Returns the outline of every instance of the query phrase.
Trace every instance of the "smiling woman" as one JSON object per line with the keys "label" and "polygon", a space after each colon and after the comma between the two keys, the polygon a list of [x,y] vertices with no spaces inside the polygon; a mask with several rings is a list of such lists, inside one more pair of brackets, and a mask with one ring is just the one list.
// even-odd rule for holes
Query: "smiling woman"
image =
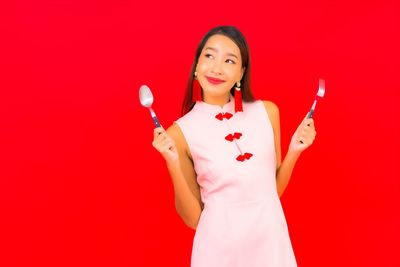
{"label": "smiling woman", "polygon": [[[225,91],[229,88],[231,95],[234,95],[234,87],[235,83],[239,83],[241,92],[240,96],[247,102],[253,102],[254,98],[250,88],[250,77],[251,69],[249,48],[243,35],[235,27],[216,27],[208,32],[203,38],[197,48],[191,72],[194,75],[190,75],[187,86],[186,93],[182,107],[182,114],[184,115],[192,109],[197,100],[202,100],[203,97],[209,97],[204,92],[207,88],[206,82],[213,84],[220,82],[222,78],[219,72],[223,71],[224,77],[223,79]],[[221,99],[225,104],[228,100],[225,95],[225,99]],[[209,71],[208,75],[204,72]],[[214,68],[212,71],[208,68]],[[222,65],[218,65],[220,61]],[[229,78],[232,80],[225,80]]]}
{"label": "smiling woman", "polygon": [[211,104],[222,105],[228,102],[227,94],[222,94],[225,90],[232,88],[236,82],[240,82],[242,78],[245,69],[242,65],[239,48],[232,40],[225,36],[220,34],[216,34],[209,38],[207,43],[207,47],[204,48],[200,56],[197,64],[196,73],[197,78],[203,90],[203,95],[204,101]]}
{"label": "smiling woman", "polygon": [[281,163],[279,114],[277,106],[269,101],[255,100],[250,90],[250,62],[248,46],[242,34],[234,27],[223,26],[212,29],[203,39],[197,50],[182,110],[184,114],[166,131],[160,127],[154,130],[153,146],[160,152],[165,159],[172,179],[175,193],[175,205],[178,213],[187,225],[196,230],[193,246],[191,263],[192,267],[214,267],[251,266],[288,267],[297,266],[285,218],[279,198],[287,186],[294,166],[301,153],[312,144],[315,137],[313,119],[305,118],[300,124],[293,136],[285,159]]}

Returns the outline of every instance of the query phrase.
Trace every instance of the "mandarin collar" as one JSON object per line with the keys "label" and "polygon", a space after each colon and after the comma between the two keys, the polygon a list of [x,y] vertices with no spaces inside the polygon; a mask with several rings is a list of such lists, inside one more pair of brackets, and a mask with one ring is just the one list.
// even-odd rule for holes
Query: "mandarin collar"
{"label": "mandarin collar", "polygon": [[230,94],[229,102],[228,102],[221,107],[220,105],[210,104],[203,101],[196,101],[196,103],[194,107],[192,108],[203,112],[205,112],[210,113],[216,115],[214,114],[222,113],[220,112],[224,113],[228,112],[233,114],[235,113],[234,108],[234,99],[232,95]]}

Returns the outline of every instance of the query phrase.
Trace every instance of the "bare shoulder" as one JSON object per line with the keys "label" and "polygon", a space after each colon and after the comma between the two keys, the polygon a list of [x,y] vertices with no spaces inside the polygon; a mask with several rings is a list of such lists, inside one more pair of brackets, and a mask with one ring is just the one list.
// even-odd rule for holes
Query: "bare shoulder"
{"label": "bare shoulder", "polygon": [[166,131],[169,136],[174,140],[175,144],[180,151],[190,156],[188,152],[188,145],[185,138],[183,133],[181,129],[177,123],[173,123]]}
{"label": "bare shoulder", "polygon": [[279,120],[279,109],[277,105],[274,102],[266,100],[264,100],[262,101],[270,119],[270,120],[274,122],[275,121]]}
{"label": "bare shoulder", "polygon": [[166,131],[168,134],[169,135],[175,139],[174,137],[178,137],[183,136],[183,134],[179,126],[175,123],[173,123]]}

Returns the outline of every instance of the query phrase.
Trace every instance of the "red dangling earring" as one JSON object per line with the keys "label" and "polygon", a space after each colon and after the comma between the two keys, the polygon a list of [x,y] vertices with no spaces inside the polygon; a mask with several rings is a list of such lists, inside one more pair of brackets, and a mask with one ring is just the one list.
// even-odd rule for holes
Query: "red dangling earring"
{"label": "red dangling earring", "polygon": [[235,112],[241,111],[240,112],[244,111],[243,110],[242,103],[242,96],[240,86],[240,82],[239,80],[236,84],[234,95],[235,101]]}
{"label": "red dangling earring", "polygon": [[197,72],[194,72],[194,76],[192,86],[192,101],[194,102],[198,101],[202,101],[202,90],[199,82],[197,78]]}

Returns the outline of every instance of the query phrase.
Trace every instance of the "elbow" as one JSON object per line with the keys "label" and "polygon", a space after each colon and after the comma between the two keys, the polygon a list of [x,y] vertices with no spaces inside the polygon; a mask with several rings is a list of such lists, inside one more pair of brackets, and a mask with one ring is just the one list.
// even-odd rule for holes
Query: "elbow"
{"label": "elbow", "polygon": [[181,219],[182,219],[186,226],[194,230],[196,230],[199,222],[202,211],[202,207],[200,205],[196,205],[188,207],[183,207],[176,202],[175,207],[176,211]]}
{"label": "elbow", "polygon": [[277,193],[279,198],[281,198],[281,197],[283,194],[285,190],[285,189],[278,186],[277,187]]}
{"label": "elbow", "polygon": [[198,225],[199,219],[200,216],[190,216],[183,214],[177,210],[177,212],[180,217],[187,227],[192,228],[190,229],[196,230]]}
{"label": "elbow", "polygon": [[195,230],[197,229],[198,222],[185,222],[186,226],[187,226],[192,229]]}
{"label": "elbow", "polygon": [[197,228],[197,227],[199,220],[198,218],[186,218],[182,216],[181,217],[181,218],[187,227],[192,228],[190,229],[196,230]]}

